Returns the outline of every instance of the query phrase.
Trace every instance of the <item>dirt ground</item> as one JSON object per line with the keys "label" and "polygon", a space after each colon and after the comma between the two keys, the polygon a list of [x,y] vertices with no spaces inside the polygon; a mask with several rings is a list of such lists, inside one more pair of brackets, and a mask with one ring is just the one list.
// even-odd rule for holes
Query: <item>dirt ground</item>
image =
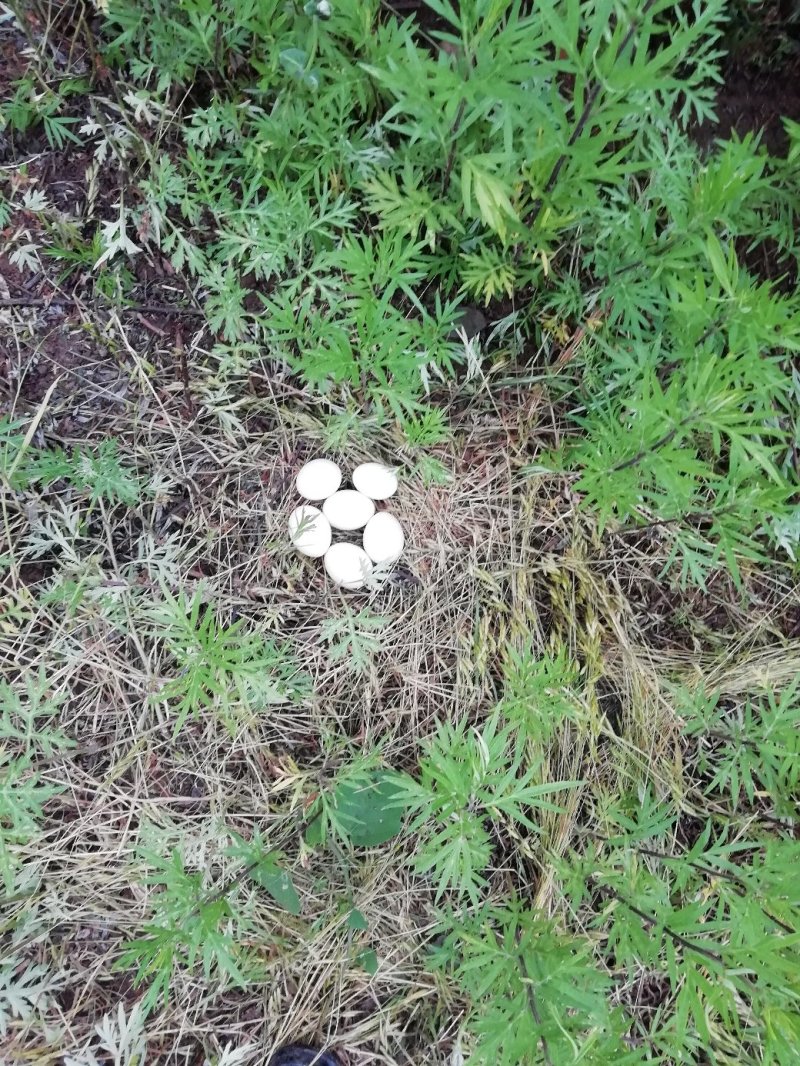
{"label": "dirt ground", "polygon": [[693,132],[699,144],[710,149],[716,139],[758,133],[770,154],[785,155],[788,145],[783,120],[800,121],[800,12],[794,0],[767,0],[733,18],[724,45],[727,53],[721,61],[722,81],[717,94],[717,124],[706,123]]}

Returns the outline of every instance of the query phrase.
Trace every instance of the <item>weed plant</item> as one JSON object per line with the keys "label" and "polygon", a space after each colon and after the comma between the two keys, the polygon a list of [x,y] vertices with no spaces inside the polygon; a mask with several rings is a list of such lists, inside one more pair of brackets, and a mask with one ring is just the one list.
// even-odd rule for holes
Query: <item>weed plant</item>
{"label": "weed plant", "polygon": [[[0,964],[0,1033],[24,1049],[37,1040],[72,1066],[156,1061],[183,1000],[206,1033],[217,1004],[280,985],[267,1025],[342,1028],[364,1010],[360,988],[410,1037],[415,1062],[547,1066],[673,1063],[793,1065],[800,1042],[797,648],[770,612],[725,644],[694,622],[687,654],[659,653],[634,594],[643,585],[687,612],[721,585],[735,605],[796,601],[798,396],[797,216],[800,127],[787,121],[790,155],[773,159],[753,135],[725,140],[703,155],[689,134],[713,115],[727,0],[539,0],[531,5],[496,0],[434,1],[408,19],[377,0],[108,0],[91,31],[94,78],[86,116],[74,113],[90,82],[59,74],[41,43],[1,114],[12,139],[40,128],[53,150],[90,149],[92,201],[102,173],[117,182],[98,215],[81,223],[21,178],[6,191],[4,253],[17,271],[56,270],[56,286],[83,286],[90,331],[129,356],[140,405],[90,439],[62,444],[44,415],[58,388],[0,425],[8,647],[0,693],[0,863],[8,960]],[[363,603],[322,592],[281,541],[284,504],[304,434],[324,448],[401,454],[413,582],[397,574]],[[105,972],[131,988],[78,1037],[57,1018],[75,977],[54,947],[76,864],[68,811],[85,818],[84,777],[110,806],[141,790],[121,836],[100,816],[90,844],[105,860],[98,886],[116,901]],[[119,322],[127,312],[143,313],[136,268],[161,261],[176,281],[168,308],[198,325],[189,362],[181,344],[181,412]],[[257,1061],[240,1028],[206,1062]],[[247,391],[253,380],[287,383],[293,401],[270,406]],[[167,799],[201,806],[187,821],[157,799],[169,763]],[[491,327],[470,338],[463,313],[477,302]],[[264,441],[276,476],[287,454],[284,488],[268,496]],[[174,796],[186,765],[209,786]],[[164,517],[183,491],[193,502],[175,518]],[[385,1061],[409,1061],[401,1048],[378,1048]],[[15,11],[31,40],[41,22]]]}

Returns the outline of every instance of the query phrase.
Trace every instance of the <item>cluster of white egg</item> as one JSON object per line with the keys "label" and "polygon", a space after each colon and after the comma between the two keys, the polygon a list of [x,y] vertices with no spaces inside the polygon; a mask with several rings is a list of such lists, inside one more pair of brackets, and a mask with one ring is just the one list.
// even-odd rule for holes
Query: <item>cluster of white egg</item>
{"label": "cluster of white egg", "polygon": [[[401,555],[405,541],[403,530],[397,519],[387,511],[376,511],[375,502],[389,499],[397,490],[397,477],[394,471],[380,463],[372,462],[359,465],[352,474],[353,489],[340,489],[343,478],[339,466],[328,459],[316,459],[304,465],[297,476],[296,487],[299,494],[313,503],[300,505],[290,515],[288,526],[291,542],[300,553],[312,558],[324,557],[324,567],[329,576],[336,584],[349,589],[357,589],[364,586],[372,574],[375,566],[384,567],[394,563]],[[333,543],[333,530],[352,532],[363,528],[362,545],[342,541]],[[323,501],[321,510],[311,504]]]}

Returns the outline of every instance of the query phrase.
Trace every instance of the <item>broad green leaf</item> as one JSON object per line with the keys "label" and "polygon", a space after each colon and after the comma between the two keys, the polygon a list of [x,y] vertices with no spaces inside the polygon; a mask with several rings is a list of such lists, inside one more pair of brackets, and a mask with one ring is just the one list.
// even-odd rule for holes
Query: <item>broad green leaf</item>
{"label": "broad green leaf", "polygon": [[359,847],[372,847],[386,842],[399,833],[401,826],[401,812],[396,803],[397,788],[392,775],[384,771],[378,771],[356,782],[342,782],[335,791],[336,817],[352,843]]}
{"label": "broad green leaf", "polygon": [[289,874],[278,865],[274,856],[268,855],[262,863],[252,870],[250,876],[266,890],[280,906],[293,915],[299,915],[301,911],[301,901]]}
{"label": "broad green leaf", "polygon": [[279,56],[279,60],[284,70],[291,76],[299,80],[303,79],[308,61],[308,56],[302,49],[294,48],[289,48],[280,52]]}
{"label": "broad green leaf", "polygon": [[360,931],[364,931],[368,929],[368,924],[366,919],[360,910],[353,908],[348,915],[347,924],[349,929]]}
{"label": "broad green leaf", "polygon": [[358,954],[355,960],[357,964],[361,966],[367,973],[374,976],[377,972],[379,967],[379,962],[377,954],[373,949],[366,949]]}

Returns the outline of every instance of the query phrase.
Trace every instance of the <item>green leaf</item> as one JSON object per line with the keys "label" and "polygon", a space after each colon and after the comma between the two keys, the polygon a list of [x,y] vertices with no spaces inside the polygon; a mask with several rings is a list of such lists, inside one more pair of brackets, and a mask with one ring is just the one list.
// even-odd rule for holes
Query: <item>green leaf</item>
{"label": "green leaf", "polygon": [[250,876],[267,891],[278,904],[293,915],[299,915],[302,909],[300,898],[293,884],[290,875],[277,864],[275,853],[269,855],[251,872]]}
{"label": "green leaf", "polygon": [[519,225],[520,220],[510,198],[510,187],[482,164],[491,162],[489,156],[464,158],[461,178],[464,209],[468,215],[477,214],[488,227],[495,232],[504,240],[510,223]]}
{"label": "green leaf", "polygon": [[320,846],[324,840],[324,823],[322,815],[320,813],[310,821],[306,829],[304,836],[305,842],[311,847]]}
{"label": "green leaf", "polygon": [[355,781],[343,781],[335,791],[336,818],[353,845],[360,847],[373,847],[386,842],[399,833],[402,822],[401,811],[396,804],[397,790],[393,774],[385,771],[376,771]]}
{"label": "green leaf", "polygon": [[377,973],[379,966],[379,961],[376,952],[372,949],[365,949],[356,956],[355,962],[359,965],[369,974],[373,976]]}
{"label": "green leaf", "polygon": [[728,259],[721,243],[713,233],[709,233],[706,242],[706,251],[713,271],[723,290],[729,293],[733,290]]}
{"label": "green leaf", "polygon": [[231,831],[235,844],[226,851],[226,855],[240,860],[248,874],[253,880],[267,890],[276,902],[291,914],[298,915],[301,911],[301,902],[289,874],[279,864],[284,858],[283,852],[270,850],[264,841],[260,831],[255,830],[250,840],[246,840],[238,834]]}
{"label": "green leaf", "polygon": [[298,80],[303,79],[308,61],[308,56],[302,49],[294,48],[289,48],[280,52],[279,57],[279,61],[285,72]]}
{"label": "green leaf", "polygon": [[364,931],[368,929],[368,924],[366,919],[362,913],[357,909],[353,908],[348,915],[347,924],[349,929]]}

